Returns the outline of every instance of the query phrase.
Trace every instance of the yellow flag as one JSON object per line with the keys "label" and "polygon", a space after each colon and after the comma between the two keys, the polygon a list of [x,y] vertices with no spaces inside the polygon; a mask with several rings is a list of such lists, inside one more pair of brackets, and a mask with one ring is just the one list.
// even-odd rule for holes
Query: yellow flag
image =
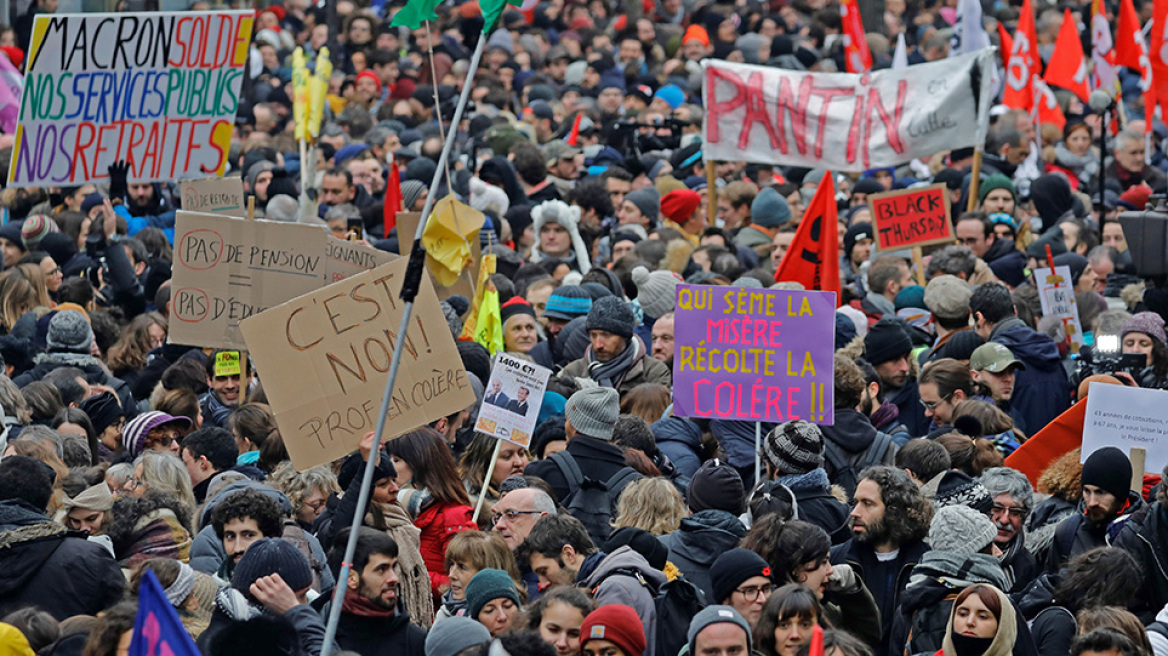
{"label": "yellow flag", "polygon": [[441,285],[450,286],[457,282],[459,276],[471,259],[471,248],[469,240],[478,238],[477,234],[484,224],[485,215],[448,195],[436,204],[427,223],[423,236],[423,244],[426,249],[431,272]]}
{"label": "yellow flag", "polygon": [[294,97],[294,114],[295,138],[298,142],[307,140],[307,123],[309,111],[309,94],[308,87],[309,75],[302,46],[298,48],[293,52],[292,73],[292,78]]}
{"label": "yellow flag", "polygon": [[493,355],[503,350],[504,346],[500,306],[498,293],[493,287],[485,292],[482,304],[479,309],[474,340],[483,345]]}
{"label": "yellow flag", "polygon": [[491,254],[483,254],[480,259],[480,265],[475,288],[475,293],[471,308],[468,312],[461,337],[473,340],[477,339],[476,329],[479,313],[486,292],[494,287],[490,281],[490,277],[496,270],[496,256]]}
{"label": "yellow flag", "polygon": [[320,128],[324,113],[324,104],[328,94],[330,80],[333,70],[328,48],[323,46],[317,54],[315,72],[309,83],[309,102],[307,128],[308,136],[313,142],[319,136]]}

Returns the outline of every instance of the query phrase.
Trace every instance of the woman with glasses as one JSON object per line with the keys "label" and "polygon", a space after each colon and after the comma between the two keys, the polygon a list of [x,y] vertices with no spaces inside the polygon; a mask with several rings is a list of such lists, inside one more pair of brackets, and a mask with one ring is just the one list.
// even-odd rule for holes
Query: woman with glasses
{"label": "woman with glasses", "polygon": [[876,650],[879,644],[882,631],[878,608],[870,591],[866,588],[862,579],[847,565],[833,565],[828,561],[831,544],[828,535],[822,528],[803,521],[785,521],[776,514],[768,514],[756,521],[740,545],[762,557],[772,568],[775,582],[780,584],[793,583],[799,584],[811,590],[822,607],[822,612],[817,611],[817,616],[828,620],[824,625],[842,627]]}
{"label": "woman with glasses", "polygon": [[448,589],[442,596],[442,605],[435,618],[435,624],[448,616],[467,616],[467,604],[466,589],[472,578],[480,571],[487,569],[501,570],[508,573],[519,590],[525,591],[513,552],[498,534],[491,532],[465,531],[456,534],[450,541],[445,554],[446,571],[450,585]]}
{"label": "woman with glasses", "polygon": [[336,475],[326,467],[320,466],[303,471],[297,471],[290,462],[285,462],[268,477],[265,482],[283,493],[288,497],[293,509],[293,517],[303,530],[312,531],[314,522],[327,507],[330,495],[341,491]]}
{"label": "woman with glasses", "polygon": [[445,554],[450,541],[457,533],[476,529],[469,497],[459,479],[456,464],[449,446],[441,434],[429,427],[424,427],[386,442],[386,448],[397,473],[396,481],[400,487],[399,502],[409,513],[416,527],[421,531],[420,548],[430,576],[432,591],[437,601],[449,590],[450,584],[445,568]]}
{"label": "woman with glasses", "polygon": [[122,432],[122,442],[125,450],[131,458],[136,458],[143,453],[149,451],[167,452],[178,458],[181,451],[181,440],[190,428],[191,420],[185,417],[176,417],[159,411],[150,411],[139,415],[127,423]]}
{"label": "woman with glasses", "polygon": [[124,569],[150,558],[159,557],[188,561],[192,539],[190,531],[195,503],[188,472],[180,459],[165,454],[147,451],[137,458],[133,474],[124,484],[122,491],[112,508],[113,519],[106,531],[113,543],[116,558]]}

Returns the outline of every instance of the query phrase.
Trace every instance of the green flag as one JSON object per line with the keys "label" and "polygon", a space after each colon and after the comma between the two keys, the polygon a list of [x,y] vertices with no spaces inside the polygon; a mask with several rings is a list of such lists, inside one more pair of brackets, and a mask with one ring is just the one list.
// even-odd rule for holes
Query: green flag
{"label": "green flag", "polygon": [[494,28],[506,5],[510,5],[517,8],[522,6],[522,0],[479,0],[479,5],[482,12],[485,23],[484,22],[483,34],[488,35]]}
{"label": "green flag", "polygon": [[427,21],[437,21],[435,8],[442,0],[410,0],[405,6],[394,15],[391,25],[395,27],[406,26],[412,29],[417,29]]}

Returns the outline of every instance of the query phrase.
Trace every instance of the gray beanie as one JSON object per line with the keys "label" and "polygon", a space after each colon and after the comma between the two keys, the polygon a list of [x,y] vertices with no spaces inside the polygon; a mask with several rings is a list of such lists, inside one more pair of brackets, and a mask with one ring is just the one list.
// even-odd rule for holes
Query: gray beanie
{"label": "gray beanie", "polygon": [[751,223],[767,228],[779,228],[791,219],[791,212],[788,202],[772,187],[764,187],[755,197],[751,205]]}
{"label": "gray beanie", "polygon": [[991,520],[985,515],[965,505],[944,506],[937,510],[932,520],[927,541],[934,550],[953,553],[963,558],[980,552],[988,546],[997,535],[997,530]]}
{"label": "gray beanie", "polygon": [[783,422],[770,431],[763,442],[763,451],[767,460],[777,471],[779,475],[801,475],[822,467],[824,463],[824,443],[822,433],[817,425],[801,420]]}
{"label": "gray beanie", "polygon": [[646,316],[656,319],[674,310],[676,298],[676,289],[680,281],[672,271],[655,271],[651,272],[643,266],[633,268],[632,278],[638,290],[637,298]]}
{"label": "gray beanie", "polygon": [[453,616],[433,625],[425,640],[425,656],[455,656],[464,650],[491,641],[490,633],[484,625],[470,618],[461,616]]}
{"label": "gray beanie", "polygon": [[614,427],[620,413],[618,392],[612,388],[600,387],[594,387],[581,390],[571,395],[565,404],[564,414],[578,434],[606,441],[612,441]]}
{"label": "gray beanie", "polygon": [[622,337],[627,340],[632,339],[637,322],[634,314],[628,302],[614,295],[594,300],[586,320],[585,331],[600,330]]}
{"label": "gray beanie", "polygon": [[420,181],[416,180],[406,180],[401,183],[401,190],[403,201],[403,206],[407,212],[413,211],[412,207],[423,191],[427,190],[427,185]]}
{"label": "gray beanie", "polygon": [[88,354],[93,344],[94,334],[87,318],[78,310],[64,310],[56,313],[50,320],[47,332],[46,341],[48,349],[56,351],[64,351],[83,354]]}
{"label": "gray beanie", "polygon": [[632,192],[625,195],[625,200],[632,202],[653,224],[657,221],[660,209],[660,195],[654,187],[650,186]]}
{"label": "gray beanie", "polygon": [[696,639],[699,633],[711,625],[722,623],[736,624],[746,632],[746,645],[753,645],[752,634],[749,623],[732,607],[724,605],[712,605],[705,608],[695,615],[691,621],[687,634],[689,654],[697,654]]}

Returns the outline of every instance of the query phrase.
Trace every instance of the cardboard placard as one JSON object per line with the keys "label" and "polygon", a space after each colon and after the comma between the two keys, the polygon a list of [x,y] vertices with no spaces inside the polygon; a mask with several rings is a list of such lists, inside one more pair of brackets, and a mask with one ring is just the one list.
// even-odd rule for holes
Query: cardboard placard
{"label": "cardboard placard", "polygon": [[1164,463],[1168,461],[1168,391],[1104,384],[1092,382],[1089,387],[1082,436],[1082,462],[1098,449],[1112,445],[1127,454],[1134,448],[1144,449],[1146,453],[1145,473],[1159,474]]}
{"label": "cardboard placard", "polygon": [[1056,266],[1053,273],[1046,267],[1040,267],[1033,272],[1038,285],[1041,305],[1044,316],[1054,316],[1064,321],[1066,332],[1071,341],[1072,352],[1078,353],[1083,347],[1083,330],[1080,320],[1072,282],[1073,281],[1069,266]]}
{"label": "cardboard placard", "polygon": [[241,178],[232,176],[223,178],[210,178],[182,181],[180,185],[180,194],[183,210],[188,211],[222,215],[240,218],[245,217],[247,212]]}
{"label": "cardboard placard", "polygon": [[678,284],[675,312],[674,403],[674,415],[758,422],[780,422],[798,419],[829,425],[834,422],[834,379],[833,374],[835,294],[831,292],[758,289]]}
{"label": "cardboard placard", "polygon": [[480,408],[475,430],[515,444],[528,449],[537,422],[551,370],[526,360],[500,352],[496,357],[486,389],[483,403]]}
{"label": "cardboard placard", "polygon": [[[432,271],[431,267],[438,264],[431,264],[431,257],[427,254],[427,271],[433,283],[439,299],[443,300],[453,295],[461,295],[469,299],[475,297],[475,289],[473,285],[474,276],[479,270],[481,250],[478,238],[470,240],[471,249],[470,262],[452,286],[444,286],[437,280]],[[396,218],[399,241],[399,250],[402,256],[408,258],[412,251],[413,239],[421,214],[417,212],[399,212]]]}
{"label": "cardboard placard", "polygon": [[330,236],[326,239],[325,282],[329,284],[399,259],[400,256],[356,242],[338,239]]}
{"label": "cardboard placard", "polygon": [[[404,305],[398,298],[408,261],[403,258],[343,280],[249,318],[240,325],[294,466],[300,470],[329,462],[356,449],[364,433],[374,431]],[[476,399],[431,283],[423,279],[403,348],[403,357],[388,412],[386,440],[472,405]]]}
{"label": "cardboard placard", "polygon": [[225,171],[252,33],[253,11],[236,11],[39,14],[34,18],[26,75],[7,185],[12,186],[69,186],[108,182],[108,167],[118,161],[130,163],[129,181],[175,180],[220,175]]}
{"label": "cardboard placard", "polygon": [[947,188],[943,183],[926,187],[875,194],[868,198],[877,250],[884,251],[954,242],[953,226],[950,219],[950,207]]}

